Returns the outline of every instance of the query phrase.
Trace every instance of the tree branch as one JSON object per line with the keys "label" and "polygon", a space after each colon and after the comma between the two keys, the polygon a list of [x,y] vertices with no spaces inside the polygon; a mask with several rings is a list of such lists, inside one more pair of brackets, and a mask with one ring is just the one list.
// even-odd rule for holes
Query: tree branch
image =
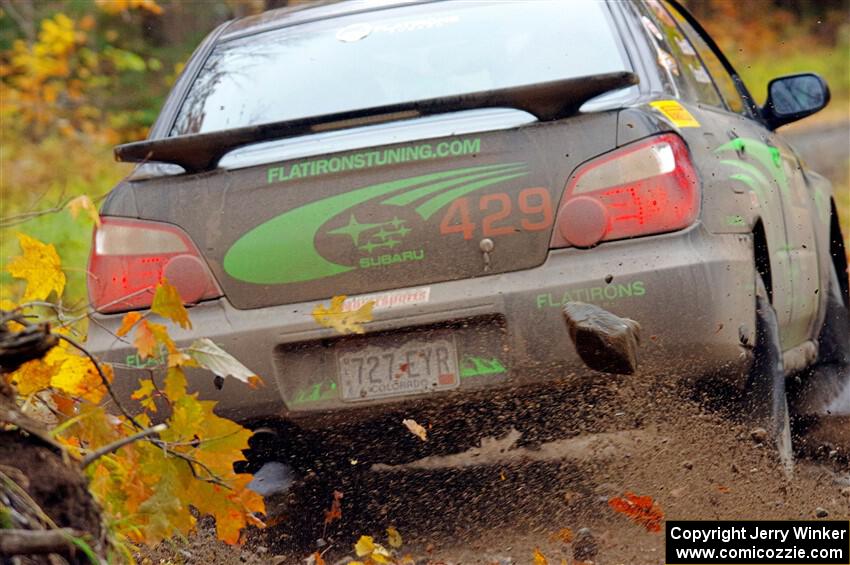
{"label": "tree branch", "polygon": [[98,360],[84,347],[73,339],[65,335],[57,334],[58,338],[65,341],[88,357],[93,364],[99,375],[102,383],[106,389],[109,395],[120,411],[137,429],[141,430],[145,429],[126,409],[120,402],[115,394],[111,384],[102,369]]}
{"label": "tree branch", "polygon": [[164,431],[168,427],[164,424],[157,424],[157,425],[139,432],[130,436],[125,437],[100,448],[84,457],[81,461],[81,467],[85,468],[98,459],[105,455],[113,452],[128,444],[144,438],[152,434]]}
{"label": "tree branch", "polygon": [[72,539],[81,537],[81,533],[68,528],[62,529],[39,530],[0,529],[0,556],[9,557],[20,555],[39,555],[55,553],[55,554],[72,555],[77,549]]}

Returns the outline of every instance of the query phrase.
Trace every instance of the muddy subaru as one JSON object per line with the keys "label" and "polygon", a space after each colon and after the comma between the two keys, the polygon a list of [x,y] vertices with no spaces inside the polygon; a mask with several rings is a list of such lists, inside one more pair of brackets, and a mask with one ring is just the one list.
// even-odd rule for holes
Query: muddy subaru
{"label": "muddy subaru", "polygon": [[[776,129],[822,109],[830,100],[826,83],[813,73],[781,77],[770,82],[765,105],[759,106],[713,41],[687,12],[673,1],[445,2],[351,2],[273,11],[220,25],[196,50],[168,98],[147,140],[116,147],[117,159],[140,164],[104,200],[90,260],[89,297],[99,312],[89,338],[92,350],[116,365],[116,387],[130,392],[150,368],[116,332],[124,312],[149,308],[154,286],[165,276],[190,306],[194,329],[173,331],[181,343],[207,336],[265,379],[267,387],[251,390],[234,379],[214,380],[205,372],[190,375],[195,391],[218,402],[218,412],[281,440],[274,449],[255,449],[252,470],[274,462],[280,476],[305,476],[328,458],[359,466],[376,460],[409,461],[432,451],[454,452],[476,442],[486,425],[523,430],[543,420],[536,408],[549,401],[581,423],[581,409],[565,391],[607,381],[612,373],[701,376],[733,383],[753,419],[763,422],[786,457],[791,453],[786,376],[804,379],[811,365],[848,362],[848,270],[831,184],[804,163]],[[343,335],[315,323],[313,309],[342,294],[348,311],[372,301],[374,317],[362,335]],[[427,443],[402,429],[403,418],[431,427]]]}

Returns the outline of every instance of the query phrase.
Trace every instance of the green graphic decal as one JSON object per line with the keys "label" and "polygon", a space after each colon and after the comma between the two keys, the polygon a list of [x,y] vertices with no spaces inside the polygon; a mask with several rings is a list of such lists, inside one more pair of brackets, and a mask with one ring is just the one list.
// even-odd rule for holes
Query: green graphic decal
{"label": "green graphic decal", "polygon": [[291,402],[292,405],[297,405],[334,399],[338,398],[337,391],[337,382],[329,381],[314,384],[308,387],[297,390]]}
{"label": "green graphic decal", "polygon": [[559,294],[548,293],[537,295],[536,300],[537,309],[563,307],[566,303],[574,301],[597,303],[632,297],[643,297],[646,293],[646,287],[644,281],[634,281],[627,284],[611,284],[604,286],[581,288],[570,288]]}
{"label": "green graphic decal", "polygon": [[480,357],[465,355],[460,368],[460,378],[466,378],[480,376],[485,376],[506,373],[507,370],[498,358],[492,358],[488,360]]}
{"label": "green graphic decal", "polygon": [[444,189],[453,187],[463,183],[497,175],[510,172],[516,172],[525,167],[525,163],[512,163],[481,168],[488,171],[483,173],[450,180],[407,191],[403,193],[387,199],[381,202],[385,204],[399,206],[406,206],[418,200],[431,195]]}
{"label": "green graphic decal", "polygon": [[[783,193],[787,194],[789,189],[788,180],[783,167],[779,150],[760,141],[750,138],[736,138],[714,149],[717,154],[734,151],[752,156],[764,170],[766,170],[775,181]],[[732,179],[745,183],[756,193],[762,206],[766,203],[766,191],[770,190],[770,184],[766,176],[755,166],[740,160],[722,160],[722,164],[738,168],[744,172],[730,175]]]}
{"label": "green graphic decal", "polygon": [[321,255],[315,246],[317,236],[325,225],[348,210],[377,198],[389,197],[380,204],[398,206],[414,203],[424,197],[438,193],[415,209],[424,220],[459,196],[490,185],[527,174],[524,163],[478,166],[434,173],[367,186],[310,203],[288,211],[252,229],[235,242],[224,256],[223,269],[231,276],[242,281],[260,284],[283,284],[309,281],[348,272],[360,266],[381,266],[425,258],[422,249],[391,253],[411,231],[404,221],[397,217],[385,222],[363,222],[353,213],[349,213],[347,224],[326,233],[346,237],[360,251],[370,255],[383,251],[376,264],[370,259],[357,265],[347,265],[331,261]]}
{"label": "green graphic decal", "polygon": [[270,167],[267,171],[267,183],[281,182],[329,174],[402,163],[458,156],[479,154],[481,149],[481,142],[480,138],[441,142],[436,144],[426,143],[414,146],[362,152],[341,156],[297,162],[290,165],[288,169],[284,166]]}

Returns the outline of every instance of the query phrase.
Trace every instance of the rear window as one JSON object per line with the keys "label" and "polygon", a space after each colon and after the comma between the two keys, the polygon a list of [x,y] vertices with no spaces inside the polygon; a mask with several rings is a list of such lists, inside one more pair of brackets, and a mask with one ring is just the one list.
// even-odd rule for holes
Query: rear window
{"label": "rear window", "polygon": [[190,90],[175,123],[172,135],[207,132],[384,105],[616,71],[630,70],[612,24],[607,6],[599,0],[570,1],[548,0],[482,3],[459,0],[345,16],[277,29],[223,42],[213,50]]}

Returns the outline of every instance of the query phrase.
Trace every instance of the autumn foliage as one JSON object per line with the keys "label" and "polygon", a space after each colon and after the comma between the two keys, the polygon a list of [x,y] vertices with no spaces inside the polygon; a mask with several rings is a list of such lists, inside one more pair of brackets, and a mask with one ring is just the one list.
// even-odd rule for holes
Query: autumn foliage
{"label": "autumn foliage", "polygon": [[[153,307],[149,313],[129,312],[115,337],[124,338],[134,333],[133,342],[141,358],[148,358],[161,351],[168,352],[160,366],[151,368],[133,395],[143,409],[133,416],[111,396],[112,367],[89,356],[80,344],[74,324],[53,323],[61,341],[42,358],[30,361],[3,378],[17,390],[19,406],[35,415],[47,411],[52,435],[71,456],[81,461],[90,480],[90,490],[105,511],[114,543],[119,548],[123,541],[154,543],[177,534],[186,534],[194,528],[197,513],[215,516],[218,537],[229,543],[237,543],[244,528],[250,524],[263,526],[257,516],[264,511],[262,498],[245,487],[252,476],[234,474],[233,463],[243,458],[251,432],[234,422],[214,415],[215,402],[199,400],[196,394],[188,392],[184,367],[205,367],[224,376],[231,374],[256,387],[260,379],[208,340],[199,340],[189,347],[179,348],[169,336],[168,323],[190,328],[190,319],[176,289],[164,279],[154,290]],[[62,296],[66,279],[54,247],[19,233],[21,254],[9,261],[5,269],[23,283],[18,304],[5,299],[1,309],[50,320],[43,307]],[[154,426],[155,420],[165,423],[165,430],[101,454],[101,449]],[[163,324],[147,319],[155,314],[163,318]]]}

